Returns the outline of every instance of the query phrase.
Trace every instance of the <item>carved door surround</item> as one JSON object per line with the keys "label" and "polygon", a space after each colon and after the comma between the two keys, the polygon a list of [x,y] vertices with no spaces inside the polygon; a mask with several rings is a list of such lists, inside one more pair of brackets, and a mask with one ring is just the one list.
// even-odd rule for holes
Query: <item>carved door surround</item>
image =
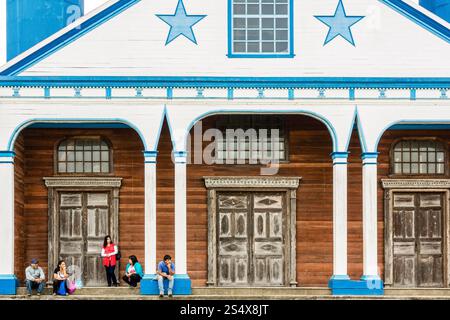
{"label": "carved door surround", "polygon": [[[109,205],[110,217],[108,222],[111,236],[114,242],[119,243],[119,192],[122,182],[122,178],[116,177],[44,177],[43,179],[48,190],[48,277],[49,281],[53,278],[53,271],[57,264],[59,257],[60,247],[60,215],[59,208],[60,194],[81,193],[95,193],[97,194],[106,193],[110,194]],[[100,247],[99,249],[99,257],[100,255]]]}
{"label": "carved door surround", "polygon": [[385,243],[384,247],[385,253],[385,276],[384,282],[386,286],[394,286],[394,223],[393,219],[394,203],[394,195],[399,194],[407,195],[416,194],[422,195],[433,194],[442,194],[442,245],[443,287],[450,287],[450,262],[448,258],[450,243],[449,211],[450,205],[450,179],[381,179],[382,185],[384,192],[384,208],[385,230]]}
{"label": "carved door surround", "polygon": [[272,192],[282,194],[286,209],[285,250],[284,254],[285,260],[284,275],[286,284],[293,287],[297,286],[296,275],[296,206],[297,190],[300,183],[301,177],[240,176],[208,176],[204,178],[206,187],[208,191],[208,277],[207,286],[218,286],[218,271],[217,262],[218,256],[217,249],[217,220],[218,214],[217,201],[219,192]]}

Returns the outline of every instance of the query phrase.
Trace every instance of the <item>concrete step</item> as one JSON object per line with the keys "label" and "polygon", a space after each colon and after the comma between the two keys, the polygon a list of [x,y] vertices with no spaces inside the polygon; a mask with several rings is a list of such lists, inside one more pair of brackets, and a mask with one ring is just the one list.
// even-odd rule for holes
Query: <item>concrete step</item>
{"label": "concrete step", "polygon": [[[340,299],[345,297],[340,297],[332,296],[330,289],[321,287],[319,288],[294,287],[296,288],[260,288],[256,287],[250,288],[229,288],[193,287],[191,296],[175,296],[174,299],[184,299],[195,300],[210,299],[225,300],[272,299]],[[69,297],[71,299],[86,299],[139,300],[143,299],[147,300],[160,299],[156,296],[141,296],[139,288],[124,287],[86,287],[81,289],[77,289],[74,294]],[[381,297],[372,296],[366,298],[374,299],[450,299],[450,288],[385,288],[385,295]],[[67,297],[52,297],[52,288],[47,287],[42,295],[39,299],[46,299],[51,298],[60,299],[64,299]],[[27,298],[26,287],[19,287],[15,299]],[[367,299],[360,295],[359,297],[350,297],[353,299]],[[38,299],[34,294],[33,299]]]}
{"label": "concrete step", "polygon": [[385,288],[385,295],[388,296],[442,296],[449,297],[450,299],[450,288]]}
{"label": "concrete step", "polygon": [[192,289],[193,295],[206,295],[229,296],[258,296],[262,297],[277,296],[322,296],[331,295],[331,290],[327,288],[319,287],[278,287],[271,288],[263,287],[250,287],[230,288],[222,287],[218,288],[204,287],[196,287]]}
{"label": "concrete step", "polygon": [[[124,296],[139,295],[140,293],[139,286],[138,288],[120,287],[84,287],[86,288],[77,289],[74,294],[74,295],[78,296],[82,295],[95,296]],[[26,295],[27,291],[25,287],[19,287],[17,291],[17,295]],[[44,289],[43,295],[52,295],[52,287],[48,287]]]}

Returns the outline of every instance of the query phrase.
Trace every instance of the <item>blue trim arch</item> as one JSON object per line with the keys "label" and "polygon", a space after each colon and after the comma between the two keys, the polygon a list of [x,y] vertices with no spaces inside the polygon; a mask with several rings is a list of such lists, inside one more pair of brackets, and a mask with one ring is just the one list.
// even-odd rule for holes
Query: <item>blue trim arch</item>
{"label": "blue trim arch", "polygon": [[424,126],[423,130],[437,130],[442,129],[442,126],[446,124],[450,124],[450,119],[443,119],[437,120],[431,119],[429,120],[400,120],[391,122],[389,125],[385,126],[383,130],[379,134],[375,143],[374,147],[374,152],[377,152],[379,143],[382,137],[386,132],[392,128],[396,130],[400,129],[402,125],[409,126],[405,128],[405,129],[412,125],[414,125],[412,128],[415,130],[421,130],[420,126],[422,125]]}
{"label": "blue trim arch", "polygon": [[[231,110],[222,109],[220,110],[213,110],[203,113],[190,122],[185,132],[184,141],[187,141],[188,135],[189,133],[197,122],[210,116],[216,115],[239,114],[266,114],[289,115],[302,115],[310,117],[315,119],[319,121],[326,126],[329,132],[332,139],[333,148],[333,152],[344,151],[339,149],[338,144],[338,139],[337,134],[335,129],[329,120],[322,116],[316,113],[308,111],[300,110],[297,111],[280,109],[266,110],[247,110],[249,109]],[[169,117],[168,118],[169,127],[172,139],[173,146],[176,148],[176,144],[173,138],[173,133],[170,122]],[[178,151],[187,151],[185,150],[175,150]]]}
{"label": "blue trim arch", "polygon": [[61,128],[67,127],[68,128],[72,127],[76,125],[83,128],[93,128],[97,124],[100,128],[105,127],[105,124],[121,124],[134,130],[139,136],[143,145],[145,151],[147,148],[147,142],[143,134],[135,125],[124,119],[62,119],[40,118],[36,118],[27,120],[16,126],[13,132],[8,141],[7,150],[13,152],[15,142],[17,138],[21,131],[30,126],[35,125],[40,126],[43,124],[50,124],[53,126]]}

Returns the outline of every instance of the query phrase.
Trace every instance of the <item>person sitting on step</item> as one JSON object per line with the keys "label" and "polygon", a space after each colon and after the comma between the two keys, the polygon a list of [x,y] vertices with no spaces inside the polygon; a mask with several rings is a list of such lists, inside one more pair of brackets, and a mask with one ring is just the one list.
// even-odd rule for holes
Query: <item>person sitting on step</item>
{"label": "person sitting on step", "polygon": [[129,258],[129,262],[126,267],[125,272],[125,276],[124,274],[123,280],[130,285],[131,288],[136,287],[137,287],[137,283],[139,283],[144,275],[143,270],[141,265],[138,261],[137,257],[133,255],[132,254]]}
{"label": "person sitting on step", "polygon": [[39,266],[39,262],[36,258],[31,260],[31,265],[27,267],[25,271],[26,279],[26,284],[28,296],[32,296],[32,291],[33,289],[37,289],[37,295],[40,296],[43,291],[45,287],[45,275],[42,268]]}
{"label": "person sitting on step", "polygon": [[168,296],[172,297],[173,293],[174,279],[173,275],[175,274],[175,266],[173,262],[171,260],[171,256],[169,255],[165,255],[163,259],[158,265],[157,272],[158,276],[157,276],[160,295],[158,296],[163,297],[164,295],[164,279],[167,279],[169,281]]}
{"label": "person sitting on step", "polygon": [[58,262],[58,266],[55,268],[53,278],[53,295],[62,295],[67,296],[69,295],[67,285],[67,281],[66,281],[69,277],[65,261],[62,260]]}

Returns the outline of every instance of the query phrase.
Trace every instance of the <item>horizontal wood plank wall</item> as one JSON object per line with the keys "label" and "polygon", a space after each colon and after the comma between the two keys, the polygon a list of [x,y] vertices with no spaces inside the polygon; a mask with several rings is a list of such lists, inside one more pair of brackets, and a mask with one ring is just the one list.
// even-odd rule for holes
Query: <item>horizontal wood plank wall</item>
{"label": "horizontal wood plank wall", "polygon": [[174,252],[174,165],[172,159],[172,143],[167,123],[165,122],[162,129],[161,136],[158,146],[157,171],[157,250],[156,254],[157,262],[163,259],[164,255],[169,254],[173,259],[176,264],[176,260]]}
{"label": "horizontal wood plank wall", "polygon": [[[76,136],[102,136],[107,138],[113,146],[114,176],[123,178],[120,194],[120,210],[119,223],[120,241],[119,245],[122,253],[121,272],[124,270],[128,256],[134,254],[144,263],[144,169],[143,146],[138,135],[132,129],[26,129],[22,132],[24,143],[25,174],[24,183],[24,219],[23,223],[26,245],[24,255],[25,262],[35,257],[39,260],[47,273],[48,253],[48,197],[47,189],[42,178],[54,175],[54,148],[59,141],[67,137]],[[22,275],[24,271],[16,270],[17,275]],[[16,172],[16,182],[19,181],[19,176]],[[16,239],[16,245],[20,245],[20,240]],[[21,224],[20,220],[16,220],[16,224]],[[21,145],[17,142],[16,149]],[[21,269],[17,263],[16,268]],[[19,210],[17,204],[15,210]]]}
{"label": "horizontal wood plank wall", "polygon": [[15,166],[15,184],[14,188],[15,198],[15,225],[14,235],[15,241],[15,245],[14,249],[15,259],[14,267],[16,276],[23,282],[25,277],[24,270],[29,261],[25,261],[25,231],[24,226],[25,222],[24,217],[24,140],[23,135],[19,135],[16,140],[14,151],[16,155],[14,160]]}

